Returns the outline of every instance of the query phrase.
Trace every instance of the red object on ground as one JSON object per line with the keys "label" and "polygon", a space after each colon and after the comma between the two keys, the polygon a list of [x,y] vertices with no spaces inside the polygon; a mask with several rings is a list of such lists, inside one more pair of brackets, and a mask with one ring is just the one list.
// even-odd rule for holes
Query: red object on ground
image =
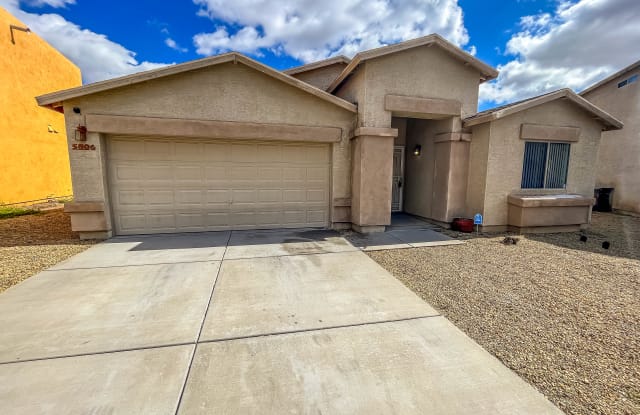
{"label": "red object on ground", "polygon": [[457,231],[469,233],[473,232],[474,224],[473,219],[459,218],[455,218],[452,223],[452,229]]}

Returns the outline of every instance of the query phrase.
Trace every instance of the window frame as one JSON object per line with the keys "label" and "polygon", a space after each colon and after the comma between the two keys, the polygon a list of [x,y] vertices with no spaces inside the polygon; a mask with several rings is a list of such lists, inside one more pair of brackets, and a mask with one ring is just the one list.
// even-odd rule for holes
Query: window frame
{"label": "window frame", "polygon": [[[520,186],[521,190],[566,190],[567,186],[571,156],[571,143],[562,141],[550,141],[526,140],[523,153],[521,180]],[[542,187],[523,187],[523,183],[525,170],[525,159],[527,143],[544,143],[546,146],[544,162],[544,174],[542,182]],[[547,182],[549,171],[549,156],[552,144],[563,144],[568,146],[568,151],[565,169],[565,184],[561,187],[548,187]]]}

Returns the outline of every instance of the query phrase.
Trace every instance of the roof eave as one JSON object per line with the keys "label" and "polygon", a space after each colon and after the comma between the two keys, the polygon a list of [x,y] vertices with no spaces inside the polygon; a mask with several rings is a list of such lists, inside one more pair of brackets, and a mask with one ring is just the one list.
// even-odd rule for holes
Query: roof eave
{"label": "roof eave", "polygon": [[234,62],[239,62],[278,80],[303,90],[319,98],[334,104],[353,113],[357,113],[357,106],[288,75],[262,64],[236,52],[231,52],[225,54],[161,68],[125,76],[88,85],[55,92],[35,97],[38,105],[46,107],[56,103],[61,103],[68,100],[148,81],[172,75],[199,69],[223,63]]}
{"label": "roof eave", "polygon": [[293,75],[306,72],[323,68],[329,66],[342,63],[348,66],[350,59],[343,55],[339,55],[334,57],[315,62],[313,62],[295,67],[284,70],[282,72],[288,75]]}
{"label": "roof eave", "polygon": [[617,130],[623,128],[623,123],[614,117],[575,93],[568,89],[562,89],[555,92],[531,99],[522,103],[477,117],[470,117],[463,121],[463,127],[470,127],[503,118],[516,113],[559,99],[568,99],[592,114],[595,118],[604,125],[604,131]]}
{"label": "roof eave", "polygon": [[581,91],[579,95],[582,96],[591,92],[610,82],[619,77],[640,67],[640,60],[633,63],[609,76],[598,82]]}

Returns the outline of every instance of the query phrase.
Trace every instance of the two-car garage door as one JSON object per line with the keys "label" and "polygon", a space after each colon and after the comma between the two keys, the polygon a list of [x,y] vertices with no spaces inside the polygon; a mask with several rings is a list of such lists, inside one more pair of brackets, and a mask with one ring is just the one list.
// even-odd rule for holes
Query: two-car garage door
{"label": "two-car garage door", "polygon": [[112,136],[108,138],[107,153],[111,204],[116,234],[133,234],[183,232],[236,229],[260,229],[292,227],[326,227],[329,219],[331,147],[327,144],[218,140],[151,138]]}

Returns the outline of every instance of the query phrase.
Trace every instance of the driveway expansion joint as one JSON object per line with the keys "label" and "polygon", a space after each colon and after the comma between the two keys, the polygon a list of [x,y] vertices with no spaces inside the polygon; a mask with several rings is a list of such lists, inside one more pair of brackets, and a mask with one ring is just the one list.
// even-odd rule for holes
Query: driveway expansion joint
{"label": "driveway expansion joint", "polygon": [[0,362],[0,366],[7,365],[24,363],[41,361],[65,359],[69,358],[91,356],[98,355],[111,354],[134,351],[157,349],[168,348],[189,345],[195,345],[198,343],[191,341],[193,342],[185,342],[155,345],[118,349],[73,354],[53,356],[37,358],[33,358],[11,361],[4,361]]}
{"label": "driveway expansion joint", "polygon": [[339,325],[321,327],[306,329],[292,330],[275,332],[252,335],[231,337],[221,339],[203,340],[198,340],[198,344],[211,343],[215,343],[231,341],[243,340],[255,338],[269,337],[301,333],[320,332],[329,330],[363,326],[378,325],[408,321],[418,320],[439,317],[444,317],[440,314],[435,314],[431,315],[423,315],[419,316],[395,319],[376,321]]}
{"label": "driveway expansion joint", "polygon": [[222,263],[226,254],[231,237],[233,232],[230,232],[226,242],[224,251],[220,261],[220,265],[216,272],[216,277],[213,283],[205,311],[201,322],[196,340],[195,346],[192,351],[185,376],[182,385],[176,406],[175,413],[177,415],[179,411],[192,367],[197,349],[200,338],[206,319],[213,297],[218,280],[219,280],[222,267]]}

